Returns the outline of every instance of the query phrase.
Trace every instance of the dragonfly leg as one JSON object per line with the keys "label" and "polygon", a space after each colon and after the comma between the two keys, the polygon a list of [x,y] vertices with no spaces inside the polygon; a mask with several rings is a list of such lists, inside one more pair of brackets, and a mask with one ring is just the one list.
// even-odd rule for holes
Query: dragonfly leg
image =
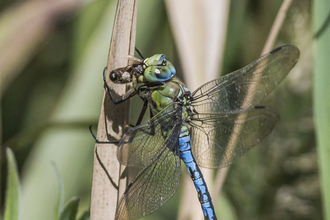
{"label": "dragonfly leg", "polygon": [[137,123],[135,125],[131,124],[128,125],[133,128],[136,126],[140,125],[145,114],[147,107],[148,101],[146,100],[145,99],[143,107],[140,113]]}
{"label": "dragonfly leg", "polygon": [[112,144],[110,143],[114,144],[118,144],[120,142],[118,141],[99,141],[96,137],[92,130],[92,125],[90,125],[89,128],[90,132],[94,139],[96,143],[101,144]]}
{"label": "dragonfly leg", "polygon": [[135,50],[143,60],[145,59],[142,55],[141,53],[137,48],[136,46],[135,49]]}
{"label": "dragonfly leg", "polygon": [[150,109],[150,118],[152,118],[154,116],[151,108]]}
{"label": "dragonfly leg", "polygon": [[144,116],[148,105],[148,101],[146,100],[145,99],[143,107],[140,113],[138,120],[136,124],[136,126],[141,124],[142,120]]}
{"label": "dragonfly leg", "polygon": [[[139,117],[135,126],[131,125],[133,128],[141,124],[141,123],[146,111],[148,102],[149,101],[145,100],[144,103],[143,107],[140,113]],[[130,141],[124,143],[129,143],[134,139],[135,135],[132,135],[132,137],[130,137]]]}

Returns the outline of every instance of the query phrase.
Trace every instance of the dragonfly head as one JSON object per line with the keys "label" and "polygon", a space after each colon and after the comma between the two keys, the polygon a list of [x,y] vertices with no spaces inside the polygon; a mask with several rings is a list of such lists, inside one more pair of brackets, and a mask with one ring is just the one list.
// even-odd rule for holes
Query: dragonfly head
{"label": "dragonfly head", "polygon": [[176,71],[173,65],[166,59],[165,55],[161,54],[156,54],[149,58],[146,58],[143,62],[143,70],[144,68],[143,80],[149,82],[163,82],[168,80],[172,78],[176,73]]}

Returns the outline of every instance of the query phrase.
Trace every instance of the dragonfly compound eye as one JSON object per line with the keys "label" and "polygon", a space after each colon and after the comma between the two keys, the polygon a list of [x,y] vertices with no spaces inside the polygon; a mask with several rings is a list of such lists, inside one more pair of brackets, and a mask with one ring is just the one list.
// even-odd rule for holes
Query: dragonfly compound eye
{"label": "dragonfly compound eye", "polygon": [[173,74],[172,70],[167,66],[150,66],[145,69],[144,74],[145,79],[149,82],[163,82],[171,79],[172,77],[175,73]]}
{"label": "dragonfly compound eye", "polygon": [[161,57],[164,60],[157,60],[153,58],[157,55],[155,55],[147,60],[146,58],[146,64],[150,64],[145,66],[146,67],[144,71],[144,77],[146,81],[151,82],[163,82],[171,79],[176,73],[176,71],[174,67],[170,62],[165,60],[165,56]]}

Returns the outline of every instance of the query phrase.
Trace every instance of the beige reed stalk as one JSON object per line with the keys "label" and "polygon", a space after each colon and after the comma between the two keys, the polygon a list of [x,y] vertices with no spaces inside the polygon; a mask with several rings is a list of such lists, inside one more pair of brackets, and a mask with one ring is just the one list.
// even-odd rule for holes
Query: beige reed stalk
{"label": "beige reed stalk", "polygon": [[[114,144],[99,144],[95,143],[95,148],[94,161],[91,206],[91,220],[110,220],[114,219],[115,213],[119,198],[123,193],[127,184],[125,179],[120,178],[125,167],[119,164],[117,157],[117,146]],[[137,6],[137,0],[119,0],[118,2],[110,46],[107,68],[107,76],[112,69],[128,65],[128,55],[134,55],[136,28]],[[127,101],[118,105],[114,105],[111,101],[105,89],[104,90],[98,126],[97,133],[97,139],[101,141],[118,141],[127,129],[127,125],[129,120],[129,102]],[[130,85],[121,85],[109,84],[117,98],[126,93]],[[120,187],[118,190],[111,182],[107,172],[116,185]],[[101,79],[103,73],[98,73]],[[109,23],[113,22],[110,19]]]}

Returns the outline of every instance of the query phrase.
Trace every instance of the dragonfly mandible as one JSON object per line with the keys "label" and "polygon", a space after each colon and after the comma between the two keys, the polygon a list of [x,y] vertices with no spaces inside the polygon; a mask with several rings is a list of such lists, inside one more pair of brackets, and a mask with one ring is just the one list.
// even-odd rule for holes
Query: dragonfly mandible
{"label": "dragonfly mandible", "polygon": [[[212,168],[221,168],[229,165],[271,133],[280,116],[272,109],[258,105],[285,77],[295,65],[300,55],[299,49],[294,46],[282,46],[270,52],[243,68],[202,85],[192,93],[175,75],[175,68],[162,53],[142,60],[136,58],[134,64],[111,71],[110,80],[115,83],[137,82],[133,90],[116,101],[113,97],[104,72],[104,81],[111,99],[116,105],[138,94],[144,102],[144,105],[136,126],[127,131],[118,144],[117,157],[120,163],[127,166],[142,166],[142,169],[128,186],[121,198],[116,211],[115,220],[124,219],[135,220],[152,213],[167,202],[175,193],[179,186],[181,175],[181,159],[185,163],[189,174],[195,185],[205,219],[217,219],[210,194],[199,167]],[[151,111],[151,118],[145,124],[140,124],[148,105]]]}

